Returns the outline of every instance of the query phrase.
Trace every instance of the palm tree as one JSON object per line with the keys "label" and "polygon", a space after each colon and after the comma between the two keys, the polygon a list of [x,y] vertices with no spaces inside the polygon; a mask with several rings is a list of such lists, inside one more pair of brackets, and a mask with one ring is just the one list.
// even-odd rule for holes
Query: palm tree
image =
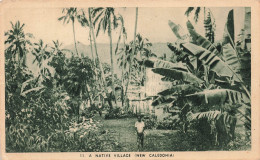
{"label": "palm tree", "polygon": [[[118,19],[120,21],[121,27],[118,40],[117,43],[115,51],[115,55],[119,54],[118,53],[119,44],[121,40],[121,37],[123,37],[123,47],[124,49],[126,45],[125,42],[127,38],[127,35],[126,30],[124,24],[124,20],[122,16],[122,15],[119,14]],[[124,99],[125,101],[124,93],[124,89],[125,91],[124,86],[125,86],[124,83],[125,78],[124,77],[124,73],[125,65],[124,67],[125,61],[125,56],[126,52],[125,52],[122,54],[121,61],[120,65],[122,70],[121,73],[122,77],[121,78],[121,102],[123,107],[124,105]],[[117,60],[120,61],[120,59]]]}
{"label": "palm tree", "polygon": [[33,35],[29,33],[25,33],[23,29],[24,29],[25,24],[21,24],[20,21],[17,21],[14,25],[11,21],[12,29],[7,31],[4,36],[8,36],[6,42],[5,40],[5,44],[8,44],[8,46],[5,52],[11,54],[5,56],[10,56],[13,61],[17,61],[20,66],[20,64],[25,65],[26,63],[26,55],[28,52],[28,44],[30,47],[31,43],[30,40],[28,39],[33,37]]}
{"label": "palm tree", "polygon": [[60,21],[64,20],[63,21],[63,25],[64,24],[66,23],[67,25],[70,21],[72,22],[72,26],[74,39],[74,44],[77,56],[78,55],[79,55],[78,53],[76,40],[75,31],[75,20],[77,17],[77,8],[64,8],[62,11],[62,13],[66,14],[65,15],[57,19]]}
{"label": "palm tree", "polygon": [[95,78],[97,82],[100,81],[100,83],[97,83],[96,88],[100,87],[101,89],[102,83],[102,79],[99,79],[97,67],[98,67],[97,64],[96,58],[95,57],[97,56],[94,56],[93,45],[92,35],[91,31],[92,31],[90,28],[90,24],[89,19],[91,18],[87,18],[85,11],[82,9],[80,10],[79,10],[77,18],[79,23],[80,23],[82,27],[89,28],[89,34],[88,34],[90,46],[91,52],[91,56],[94,63]]}
{"label": "palm tree", "polygon": [[115,97],[115,104],[117,104],[115,92],[114,81],[114,68],[113,57],[112,40],[112,36],[111,31],[112,33],[112,27],[114,30],[117,26],[117,19],[114,12],[114,8],[108,7],[106,8],[96,8],[93,10],[93,14],[94,18],[95,18],[93,22],[94,26],[97,25],[98,25],[97,31],[96,34],[97,37],[101,28],[101,26],[105,34],[106,30],[107,32],[109,37],[110,43],[110,55],[111,65],[112,83],[112,90],[113,94]]}
{"label": "palm tree", "polygon": [[[99,65],[100,73],[101,71],[101,76],[102,80],[101,81],[103,84],[104,89],[104,93],[105,93],[107,97],[109,97],[106,80],[105,79],[104,70],[98,54],[97,49],[96,42],[96,38],[93,27],[92,16],[93,8],[88,8],[89,19],[89,23],[91,35],[92,39],[93,37],[93,41],[95,52],[95,53],[97,60],[97,65]],[[111,109],[113,108],[113,104],[112,104],[110,99],[108,99],[108,102]]]}
{"label": "palm tree", "polygon": [[126,87],[125,94],[125,98],[126,96],[129,84],[131,73],[132,56],[135,54],[135,47],[136,35],[137,29],[138,15],[138,7],[136,7],[136,13],[135,22],[134,37],[133,44],[132,55],[130,55],[129,70],[127,82]]}
{"label": "palm tree", "polygon": [[[91,51],[91,56],[94,63],[95,68],[94,66],[95,77],[96,81],[100,81],[99,80],[102,82],[103,81],[98,78],[98,73],[97,75],[98,71],[97,70],[96,59],[93,52],[93,47],[92,40],[91,31],[90,27],[89,20],[86,15],[85,11],[82,9],[80,9],[78,13],[77,18],[78,22],[80,23],[82,27],[89,28],[89,32],[88,34],[89,40]],[[98,83],[98,85],[100,85],[103,83]],[[98,88],[97,85],[96,87]]]}

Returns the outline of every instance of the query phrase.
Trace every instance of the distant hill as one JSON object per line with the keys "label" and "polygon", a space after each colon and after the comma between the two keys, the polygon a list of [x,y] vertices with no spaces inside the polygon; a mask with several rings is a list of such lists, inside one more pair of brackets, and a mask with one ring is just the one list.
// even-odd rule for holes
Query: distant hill
{"label": "distant hill", "polygon": [[[166,43],[153,43],[152,47],[151,48],[152,52],[154,53],[159,57],[163,56],[164,52],[166,54],[166,58],[168,58],[170,57],[172,53],[170,49],[168,47]],[[110,45],[108,44],[97,44],[97,47],[98,53],[100,57],[101,62],[110,64]],[[85,55],[91,58],[91,50],[90,45],[86,45],[80,42],[78,42],[77,45],[77,47],[79,54],[84,53],[84,55]],[[121,76],[121,72],[117,63],[117,56],[114,56],[114,62],[115,74],[118,74],[118,76]],[[75,53],[74,43],[70,45],[64,46],[65,49],[68,49]],[[113,53],[115,52],[116,44],[113,44]],[[122,43],[119,47],[120,48],[122,47]]]}

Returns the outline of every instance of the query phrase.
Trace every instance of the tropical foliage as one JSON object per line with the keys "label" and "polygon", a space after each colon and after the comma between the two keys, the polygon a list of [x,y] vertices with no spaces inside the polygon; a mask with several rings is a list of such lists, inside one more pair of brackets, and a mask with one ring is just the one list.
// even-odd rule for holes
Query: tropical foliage
{"label": "tropical foliage", "polygon": [[[6,32],[7,39],[5,43],[8,47],[5,51],[6,57],[5,61],[6,77],[6,106],[6,148],[8,152],[36,152],[47,151],[51,152],[56,151],[110,151],[119,146],[115,140],[108,143],[101,139],[109,135],[109,132],[103,132],[100,125],[87,116],[79,114],[80,110],[81,101],[88,99],[95,94],[93,91],[95,74],[93,61],[87,57],[69,57],[65,55],[72,53],[62,48],[60,41],[53,41],[53,46],[46,44],[41,40],[37,43],[31,44],[29,37],[24,35],[29,35],[23,31],[24,24],[17,22],[10,31]],[[28,68],[24,60],[24,56],[30,52],[35,57],[33,61],[38,68],[38,72],[34,75]],[[16,49],[21,47],[23,50]],[[25,49],[31,47],[31,50]],[[14,57],[19,54],[18,58]],[[16,39],[12,39],[15,35]]]}
{"label": "tropical foliage", "polygon": [[[198,123],[195,128],[206,137],[215,141],[216,144],[226,144],[232,139],[234,139],[235,133],[236,122],[239,116],[242,116],[248,129],[251,123],[250,116],[246,114],[246,110],[250,109],[251,104],[250,95],[250,84],[243,80],[250,78],[245,76],[241,71],[245,66],[242,65],[240,57],[246,54],[250,57],[250,51],[244,50],[240,53],[236,50],[243,50],[239,46],[235,46],[232,37],[226,37],[226,35],[230,35],[229,30],[234,30],[232,14],[233,10],[231,9],[226,27],[223,44],[219,44],[222,49],[218,49],[215,44],[205,38],[196,32],[190,21],[186,22],[189,33],[184,36],[180,36],[179,31],[179,26],[170,21],[169,24],[179,41],[174,44],[169,43],[168,46],[172,50],[177,62],[174,63],[158,59],[154,60],[146,60],[142,63],[148,67],[153,67],[152,71],[165,77],[164,79],[169,80],[173,82],[173,87],[158,93],[158,97],[154,100],[153,105],[163,104],[168,107],[169,112],[179,116],[181,121],[180,128],[185,134],[188,130],[188,126],[194,126],[193,123]],[[231,43],[226,43],[228,38]],[[250,58],[245,60],[250,63]],[[187,40],[190,36],[191,41]]]}
{"label": "tropical foliage", "polygon": [[[124,17],[116,12],[115,8],[108,7],[100,8],[63,8],[61,17],[57,19],[65,24],[72,23],[72,27],[75,50],[64,49],[63,44],[57,40],[49,44],[40,39],[36,39],[32,34],[24,32],[25,24],[18,21],[11,24],[11,29],[5,32],[5,117],[6,152],[78,152],[121,151],[122,146],[111,131],[105,129],[103,122],[109,119],[129,119],[134,117],[133,106],[130,105],[129,86],[133,87],[145,88],[147,80],[147,68],[151,68],[152,72],[161,76],[161,83],[167,82],[163,90],[158,91],[156,96],[150,97],[144,100],[152,99],[153,110],[163,107],[168,112],[166,117],[159,120],[154,114],[144,115],[145,126],[147,130],[178,130],[175,134],[181,145],[188,150],[227,149],[234,147],[243,148],[241,144],[250,145],[241,140],[242,135],[236,133],[238,121],[242,121],[246,139],[251,139],[251,47],[247,43],[252,41],[250,35],[242,30],[239,38],[235,42],[234,10],[229,12],[225,26],[223,39],[216,42],[215,37],[216,23],[211,8],[189,7],[186,12],[186,16],[195,11],[194,19],[197,24],[202,8],[204,12],[204,19],[205,37],[197,32],[191,21],[187,21],[186,31],[182,26],[169,20],[169,27],[177,38],[176,42],[166,43],[172,54],[169,60],[164,53],[157,54],[153,52],[153,45],[147,38],[137,31],[139,8],[135,8],[134,38],[128,41]],[[91,54],[79,53],[75,31],[75,23],[79,23],[87,31]],[[96,40],[101,30],[108,35],[109,41],[110,64],[102,63],[100,53]],[[118,40],[113,51],[112,35],[119,28]],[[121,69],[121,76],[115,75],[115,66]],[[31,62],[27,62],[28,55],[32,57]],[[115,55],[117,59],[117,65],[113,62]],[[117,101],[122,101],[122,108]],[[101,112],[105,112],[104,119]],[[96,116],[98,111],[100,116]]]}

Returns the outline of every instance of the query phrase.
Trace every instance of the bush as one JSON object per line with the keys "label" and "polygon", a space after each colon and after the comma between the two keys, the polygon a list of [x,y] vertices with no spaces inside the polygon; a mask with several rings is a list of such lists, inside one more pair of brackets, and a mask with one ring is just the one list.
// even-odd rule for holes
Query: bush
{"label": "bush", "polygon": [[144,117],[145,129],[156,129],[157,125],[157,120],[156,116],[146,116]]}
{"label": "bush", "polygon": [[122,112],[121,108],[115,108],[107,110],[110,111],[105,115],[105,119],[115,119],[120,118],[121,112]]}
{"label": "bush", "polygon": [[228,150],[232,151],[241,150],[245,151],[246,150],[250,150],[251,145],[250,141],[246,140],[241,134],[237,134],[235,139],[229,142],[228,145],[215,145],[215,141],[209,139],[199,132],[195,130],[188,130],[188,132],[184,134],[182,131],[177,132],[176,137],[175,136],[178,145],[176,145],[174,146],[175,150],[180,151],[196,151],[223,150]]}
{"label": "bush", "polygon": [[[52,138],[51,141],[51,145],[54,147],[50,150],[54,151],[58,149],[60,147],[61,151],[80,152],[93,152],[106,151],[110,151],[115,150],[116,147],[119,147],[119,144],[115,139],[107,141],[106,140],[107,137],[110,137],[108,131],[103,132],[100,128],[101,128],[101,124],[98,122],[93,121],[90,117],[90,119],[87,119],[81,123],[71,123],[70,128],[67,130],[63,132],[56,132]],[[56,143],[60,141],[62,142],[60,143]]]}
{"label": "bush", "polygon": [[95,122],[90,118],[81,123],[71,122],[70,127],[66,129],[62,129],[49,130],[49,133],[42,135],[41,131],[34,131],[34,128],[28,125],[21,124],[11,125],[7,131],[6,137],[7,141],[6,147],[7,152],[65,152],[63,151],[70,152],[88,152],[109,151],[113,151],[120,147],[119,143],[111,136],[109,131],[103,131],[99,128],[102,128],[99,122]]}
{"label": "bush", "polygon": [[164,119],[163,121],[159,121],[157,124],[157,129],[168,130],[172,130],[177,129],[177,127],[179,123],[179,117],[177,116],[169,116],[165,118]]}
{"label": "bush", "polygon": [[135,117],[135,116],[132,112],[128,111],[130,112],[125,112],[120,108],[118,108],[120,107],[111,109],[107,110],[110,111],[105,115],[105,119],[115,119],[124,118],[128,118]]}

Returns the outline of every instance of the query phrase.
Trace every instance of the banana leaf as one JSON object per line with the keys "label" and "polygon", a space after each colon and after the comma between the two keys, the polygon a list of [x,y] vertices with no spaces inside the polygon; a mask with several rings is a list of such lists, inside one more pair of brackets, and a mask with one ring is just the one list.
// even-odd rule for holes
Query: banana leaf
{"label": "banana leaf", "polygon": [[162,59],[158,59],[152,58],[154,59],[144,60],[143,63],[146,67],[155,68],[161,68],[172,69],[176,69],[186,71],[188,71],[187,67],[182,64],[184,63],[173,63],[168,61],[160,60]]}
{"label": "banana leaf", "polygon": [[171,103],[172,104],[173,101],[177,99],[175,96],[171,95],[166,95],[168,96],[160,96],[155,99],[152,103],[153,106],[156,106],[164,104],[166,106],[167,105],[168,107]]}
{"label": "banana leaf", "polygon": [[221,77],[221,76],[228,77],[233,77],[235,81],[240,82],[241,82],[241,77],[233,71],[229,65],[213,53],[199,46],[195,45],[191,43],[184,43],[186,44],[182,44],[184,51],[185,51],[190,54],[197,57],[200,60],[206,65],[210,66],[210,70],[214,71],[217,75]]}
{"label": "banana leaf", "polygon": [[216,120],[220,117],[221,113],[221,112],[217,110],[215,111],[208,111],[204,112],[192,113],[188,113],[187,118],[189,121],[203,119],[212,120]]}
{"label": "banana leaf", "polygon": [[42,87],[38,87],[32,88],[28,90],[21,92],[21,94],[20,95],[24,97],[27,96],[25,95],[31,92],[36,92],[46,87],[40,86]]}
{"label": "banana leaf", "polygon": [[207,90],[193,94],[186,95],[187,99],[193,102],[200,104],[204,104],[217,105],[227,103],[231,104],[244,103],[250,103],[250,101],[247,95],[241,92],[235,91],[236,90],[224,89],[214,89],[212,90]]}
{"label": "banana leaf", "polygon": [[204,82],[204,81],[196,77],[196,76],[189,72],[187,72],[180,70],[175,69],[161,68],[155,68],[151,70],[155,73],[161,74],[160,75],[172,78],[176,80],[182,80],[186,82],[195,83],[200,84]]}
{"label": "banana leaf", "polygon": [[168,23],[168,24],[177,38],[183,40],[187,39],[188,36],[187,35],[183,29],[180,25],[177,25],[173,22],[169,20]]}
{"label": "banana leaf", "polygon": [[208,40],[204,37],[197,33],[194,28],[190,21],[187,22],[187,27],[191,37],[192,37],[192,42],[197,45],[202,47],[210,51],[216,55],[219,56],[220,54],[220,53],[217,49],[215,45],[213,44]]}
{"label": "banana leaf", "polygon": [[230,43],[229,43],[223,46],[223,59],[236,73],[240,73],[239,72],[241,68],[241,65],[240,60],[236,52],[233,47],[232,47]]}
{"label": "banana leaf", "polygon": [[183,85],[179,85],[173,86],[170,88],[158,93],[159,95],[164,96],[169,95],[175,93],[179,93],[183,92],[184,94],[188,94],[188,92],[193,92],[191,93],[197,92],[202,90],[198,88],[199,87],[192,84],[181,84]]}
{"label": "banana leaf", "polygon": [[228,14],[227,22],[226,22],[224,30],[223,40],[222,44],[224,45],[227,44],[231,44],[232,46],[233,47],[234,47],[233,43],[234,45],[234,13],[233,8]]}
{"label": "banana leaf", "polygon": [[172,51],[176,54],[178,55],[181,54],[181,50],[179,46],[175,43],[176,44],[171,43],[167,43],[167,45],[171,51]]}
{"label": "banana leaf", "polygon": [[173,50],[173,55],[174,53],[177,57],[177,62],[181,61],[185,61],[185,60],[189,55],[185,52],[183,52],[180,48],[178,44],[168,43],[167,44],[167,45],[172,52]]}

